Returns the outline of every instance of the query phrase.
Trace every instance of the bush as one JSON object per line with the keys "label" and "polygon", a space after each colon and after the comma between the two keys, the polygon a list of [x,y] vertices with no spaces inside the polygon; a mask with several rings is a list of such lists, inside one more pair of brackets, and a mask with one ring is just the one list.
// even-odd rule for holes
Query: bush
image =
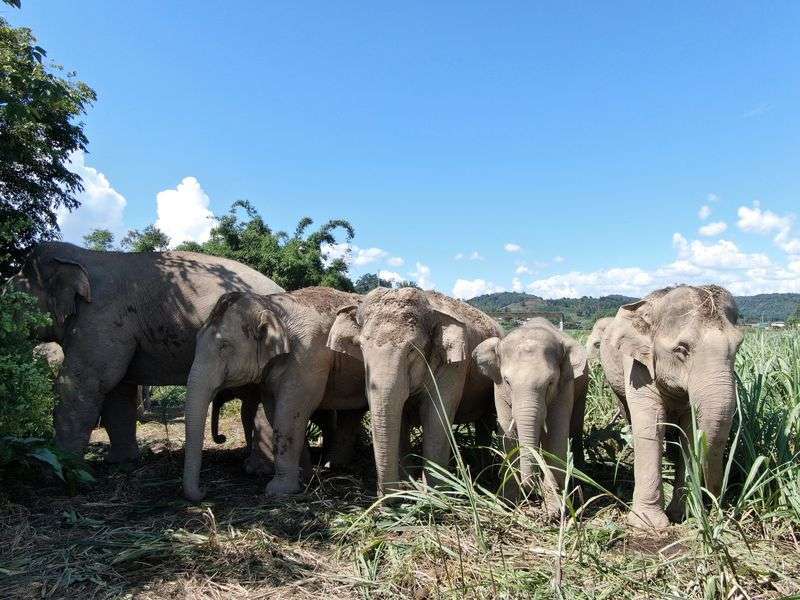
{"label": "bush", "polygon": [[54,401],[52,372],[45,359],[34,355],[33,350],[36,343],[32,335],[36,328],[49,325],[49,317],[40,313],[37,308],[35,299],[29,295],[19,292],[8,291],[0,297],[0,436],[39,437],[48,437],[52,435],[52,416]]}

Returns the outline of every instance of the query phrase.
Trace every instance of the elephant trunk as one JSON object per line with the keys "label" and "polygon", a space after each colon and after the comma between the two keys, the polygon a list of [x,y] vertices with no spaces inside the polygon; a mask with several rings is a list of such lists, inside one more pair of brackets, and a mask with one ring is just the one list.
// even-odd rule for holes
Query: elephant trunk
{"label": "elephant trunk", "polygon": [[377,476],[377,486],[379,495],[390,492],[399,481],[400,440],[402,425],[402,418],[403,408],[406,398],[392,390],[388,392],[380,391],[370,391],[369,400],[371,415],[371,425]]}
{"label": "elephant trunk", "polygon": [[193,366],[188,379],[185,418],[185,429],[186,427],[183,484],[184,497],[193,502],[200,502],[206,494],[200,487],[199,483],[205,427],[209,405],[217,390],[197,374],[201,371]]}
{"label": "elephant trunk", "polygon": [[702,373],[693,373],[689,388],[689,397],[697,415],[697,427],[705,433],[707,440],[707,450],[703,467],[705,486],[713,494],[718,497],[721,491],[723,468],[723,456],[736,408],[736,390],[735,377],[732,365],[726,364],[704,369]]}
{"label": "elephant trunk", "polygon": [[532,390],[514,397],[512,405],[512,412],[520,445],[519,452],[519,462],[522,482],[523,486],[528,486],[532,483],[536,465],[536,459],[533,453],[539,451],[541,435],[545,423],[547,408],[547,388],[539,390]]}

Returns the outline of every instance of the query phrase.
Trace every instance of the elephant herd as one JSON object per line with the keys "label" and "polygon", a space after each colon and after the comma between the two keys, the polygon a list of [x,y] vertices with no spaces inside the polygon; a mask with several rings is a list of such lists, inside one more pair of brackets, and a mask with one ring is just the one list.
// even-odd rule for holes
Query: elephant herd
{"label": "elephant herd", "polygon": [[479,443],[488,444],[491,430],[497,428],[507,453],[518,448],[519,484],[527,489],[538,473],[536,450],[542,449],[546,461],[541,474],[544,511],[557,514],[568,445],[580,465],[583,457],[583,421],[588,381],[587,359],[598,358],[633,432],[635,489],[629,523],[638,527],[662,528],[683,517],[683,464],[677,464],[675,490],[666,512],[663,507],[661,464],[666,428],[673,424],[691,432],[693,415],[709,441],[703,469],[707,488],[718,494],[722,475],[722,456],[736,406],[734,360],[740,342],[734,298],[720,286],[679,286],[657,290],[641,300],[621,307],[615,317],[598,321],[585,347],[543,319],[534,319],[504,335],[497,322],[473,306],[434,291],[378,288],[362,296],[319,286],[286,292],[265,276],[235,261],[188,252],[142,253],[94,252],[64,243],[41,243],[9,285],[33,295],[53,322],[38,332],[40,340],[59,343],[65,357],[55,384],[60,400],[53,415],[58,446],[82,455],[100,415],[110,438],[109,462],[136,459],[136,389],[143,385],[187,385],[183,493],[192,502],[205,497],[200,481],[204,434],[210,405],[214,440],[220,440],[217,419],[220,404],[233,396],[242,399],[242,419],[249,450],[245,470],[272,476],[265,490],[272,497],[298,492],[307,463],[306,428],[310,419],[320,423],[330,465],[348,463],[364,412],[368,410],[379,494],[398,489],[404,477],[411,427],[422,427],[422,456],[445,467],[451,459],[451,424],[475,422]]}

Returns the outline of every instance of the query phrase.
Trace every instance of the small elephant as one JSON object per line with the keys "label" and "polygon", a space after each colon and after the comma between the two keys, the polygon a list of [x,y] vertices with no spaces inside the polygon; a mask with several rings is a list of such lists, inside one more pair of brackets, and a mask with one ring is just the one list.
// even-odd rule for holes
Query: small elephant
{"label": "small elephant", "polygon": [[[501,329],[495,321],[474,307],[436,292],[410,288],[391,289],[377,288],[350,305],[340,309],[330,333],[328,347],[356,359],[365,373],[379,494],[394,490],[399,482],[401,441],[407,428],[404,409],[413,411],[423,426],[423,457],[441,465],[448,465],[450,455],[449,427],[455,422],[478,422],[494,409],[492,382],[480,372],[471,357],[472,350],[485,339],[501,335]],[[440,405],[435,389],[441,397]]]}
{"label": "small elephant", "polygon": [[604,317],[596,321],[587,339],[586,343],[587,361],[599,360],[600,356],[600,345],[606,329],[613,321],[615,317]]}
{"label": "small elephant", "polygon": [[184,494],[191,502],[204,498],[199,482],[205,424],[209,405],[219,389],[258,384],[273,429],[274,443],[274,476],[267,486],[267,495],[281,495],[296,492],[300,487],[300,465],[305,439],[306,424],[316,409],[335,409],[339,411],[363,411],[366,407],[363,366],[359,362],[329,350],[326,343],[338,309],[357,300],[358,296],[329,288],[311,287],[291,292],[267,295],[235,292],[221,296],[197,337],[197,349],[189,377],[186,406],[186,448],[183,483]]}
{"label": "small elephant", "polygon": [[240,290],[267,294],[284,290],[271,280],[251,268],[232,260],[190,252],[95,252],[68,243],[48,242],[39,244],[31,253],[20,272],[9,281],[9,287],[34,295],[40,309],[52,317],[52,324],[37,332],[38,340],[57,342],[63,347],[64,360],[55,385],[59,401],[54,412],[55,440],[60,449],[81,455],[85,452],[91,432],[101,414],[111,442],[108,459],[111,463],[133,460],[139,455],[136,439],[137,385],[185,385],[192,363],[197,333],[218,298],[225,292]]}
{"label": "small elephant", "polygon": [[[582,428],[588,376],[585,350],[577,341],[560,331],[544,318],[535,318],[508,333],[504,338],[492,337],[477,345],[472,356],[483,373],[495,382],[495,401],[499,424],[503,432],[507,451],[516,447],[518,441],[524,445],[520,450],[519,462],[523,486],[529,484],[533,476],[535,459],[528,450],[541,448],[562,462],[566,462],[568,438],[572,435],[573,447],[578,447],[582,457]],[[552,516],[558,515],[559,505],[559,492],[564,482],[563,465],[554,469],[547,469],[543,475],[544,501],[546,511]]]}
{"label": "small elephant", "polygon": [[734,298],[727,290],[715,285],[699,286],[682,285],[658,290],[639,301],[622,306],[606,331],[600,346],[601,360],[607,381],[628,411],[633,436],[635,485],[632,510],[628,517],[629,524],[638,527],[664,528],[683,517],[685,464],[681,458],[677,463],[673,497],[665,514],[663,506],[661,467],[666,423],[679,426],[685,434],[680,435],[684,451],[688,452],[686,435],[692,436],[692,407],[697,414],[697,425],[707,436],[708,448],[703,469],[706,488],[714,495],[720,494],[723,469],[723,455],[736,407],[735,356],[743,337],[737,329],[738,310]]}

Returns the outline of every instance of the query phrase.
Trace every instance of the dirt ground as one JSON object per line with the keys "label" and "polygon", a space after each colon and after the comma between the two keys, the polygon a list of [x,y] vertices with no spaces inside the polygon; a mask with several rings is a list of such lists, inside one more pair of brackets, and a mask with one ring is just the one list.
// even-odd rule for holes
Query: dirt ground
{"label": "dirt ground", "polygon": [[167,426],[154,419],[139,425],[138,438],[143,450],[139,465],[127,470],[106,466],[101,462],[109,441],[101,428],[93,433],[89,460],[98,482],[82,493],[69,498],[57,481],[45,488],[12,483],[6,493],[11,500],[0,511],[0,598],[264,598],[337,596],[343,598],[356,596],[352,562],[340,560],[330,524],[342,512],[358,510],[374,500],[363,492],[371,483],[368,465],[366,479],[349,473],[316,472],[305,494],[295,499],[270,501],[263,497],[263,481],[245,474],[241,467],[246,454],[238,416],[224,416],[220,427],[227,437],[226,444],[216,445],[207,437],[202,480],[209,493],[203,505],[192,505],[182,499],[180,481],[183,464],[183,417],[169,418]]}

